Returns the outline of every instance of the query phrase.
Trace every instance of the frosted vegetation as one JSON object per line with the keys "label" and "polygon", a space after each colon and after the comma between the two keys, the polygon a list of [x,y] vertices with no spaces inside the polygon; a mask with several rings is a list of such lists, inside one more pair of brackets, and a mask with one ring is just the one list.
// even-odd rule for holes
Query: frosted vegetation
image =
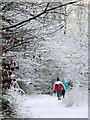
{"label": "frosted vegetation", "polygon": [[[84,0],[83,2],[80,2],[73,5],[69,5],[65,7],[59,8],[54,11],[50,11],[50,13],[41,16],[36,19],[31,21],[26,24],[26,23],[20,27],[12,28],[12,35],[18,39],[21,44],[21,42],[30,41],[19,46],[15,47],[6,53],[3,53],[2,57],[4,58],[13,56],[13,60],[15,60],[17,64],[18,62],[19,64],[19,70],[15,70],[11,76],[17,80],[13,82],[11,88],[5,92],[6,93],[2,96],[9,101],[11,105],[16,106],[14,100],[19,101],[19,99],[23,99],[25,95],[31,96],[33,95],[42,94],[46,95],[44,94],[52,95],[54,83],[58,76],[62,81],[63,79],[69,84],[68,89],[66,94],[67,98],[67,99],[63,101],[64,106],[67,107],[71,107],[74,105],[78,106],[83,104],[87,105],[88,103],[88,8],[87,4],[84,4]],[[3,23],[7,21],[4,21],[2,23],[4,27],[12,25],[20,22],[21,21],[25,20],[41,12],[45,9],[46,3],[39,4],[23,3],[18,3],[14,2],[14,4],[12,3],[10,10],[4,11],[3,14],[8,18],[12,18],[13,22],[14,23],[8,24],[10,23]],[[10,49],[10,47],[9,43],[6,43],[4,37],[3,40],[3,44],[6,44],[8,49]],[[61,3],[50,3],[49,8],[52,6],[56,6]],[[64,14],[58,14],[59,12]],[[2,5],[3,5],[7,3],[3,3]],[[12,7],[15,6],[14,8]],[[15,96],[20,96],[18,97]]]}

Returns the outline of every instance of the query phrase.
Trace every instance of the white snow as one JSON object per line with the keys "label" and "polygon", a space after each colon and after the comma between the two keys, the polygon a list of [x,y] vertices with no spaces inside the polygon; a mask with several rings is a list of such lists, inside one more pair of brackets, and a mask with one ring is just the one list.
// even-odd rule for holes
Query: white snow
{"label": "white snow", "polygon": [[[30,95],[32,96],[28,95],[22,95],[24,96],[17,96],[18,102],[17,100],[16,103],[17,104],[16,109],[15,107],[17,114],[20,118],[88,118],[88,104],[82,104],[82,106],[77,106],[75,105],[68,107],[65,106],[65,102],[67,101],[67,98],[63,99],[63,97],[61,101],[57,100],[57,98],[54,94],[53,96],[47,95]],[[19,100],[18,98],[19,97]]]}
{"label": "white snow", "polygon": [[[41,85],[43,86],[43,90],[48,89],[46,88],[44,89],[45,84],[41,84],[46,82],[49,84],[52,80],[57,78],[58,75],[61,79],[66,79],[66,81],[70,80],[73,82],[74,86],[72,91],[70,92],[67,91],[68,94],[66,98],[61,101],[58,101],[56,96],[55,95],[49,96],[51,95],[26,95],[28,94],[22,95],[18,94],[18,91],[21,91],[21,87],[20,89],[18,85],[15,89],[16,93],[8,91],[8,96],[7,96],[10,102],[14,106],[16,113],[19,118],[88,118],[88,110],[87,95],[86,91],[88,79],[88,39],[87,35],[88,31],[88,15],[86,12],[86,8],[79,12],[80,9],[75,7],[74,9],[70,8],[72,11],[68,17],[67,21],[67,25],[66,34],[64,34],[64,30],[59,30],[53,34],[48,34],[56,30],[56,21],[53,25],[50,21],[51,26],[46,26],[48,27],[43,28],[43,24],[38,23],[34,21],[31,22],[26,25],[25,25],[23,29],[27,28],[32,30],[32,32],[33,33],[28,34],[28,33],[24,35],[24,38],[28,38],[28,36],[32,34],[32,36],[40,36],[40,40],[39,41],[39,37],[30,43],[26,52],[26,54],[30,57],[26,57],[28,58],[23,60],[24,52],[11,52],[11,51],[7,53],[7,56],[14,55],[12,56],[17,56],[17,59],[15,59],[20,65],[20,71],[19,69],[18,73],[20,76],[20,80],[24,81],[28,86],[30,82],[32,86],[28,87],[27,90],[33,92],[31,91],[37,92],[33,87],[36,83],[40,88],[40,84]],[[23,21],[22,20],[22,18],[26,19],[28,16],[23,13],[19,16],[17,15],[15,19]],[[83,90],[79,87],[75,87],[80,85],[78,84],[82,85]],[[41,54],[41,58],[39,60],[38,55]],[[41,41],[41,37],[46,39]],[[35,57],[33,60],[33,55],[35,55]],[[80,15],[83,16],[79,18]],[[2,56],[6,56],[6,54],[4,55]],[[80,21],[83,20],[82,22]]]}

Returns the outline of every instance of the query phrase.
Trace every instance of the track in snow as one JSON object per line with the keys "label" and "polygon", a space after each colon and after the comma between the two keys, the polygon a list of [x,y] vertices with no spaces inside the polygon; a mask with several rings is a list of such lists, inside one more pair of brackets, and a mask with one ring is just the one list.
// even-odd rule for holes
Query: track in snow
{"label": "track in snow", "polygon": [[32,96],[28,96],[24,95],[26,96],[21,97],[21,100],[19,97],[19,102],[18,100],[16,110],[17,112],[19,117],[24,118],[88,118],[88,105],[79,106],[75,106],[67,107],[65,106],[65,102],[67,102],[67,98],[63,99],[62,97],[62,101],[58,101],[56,97],[57,96],[42,95]]}

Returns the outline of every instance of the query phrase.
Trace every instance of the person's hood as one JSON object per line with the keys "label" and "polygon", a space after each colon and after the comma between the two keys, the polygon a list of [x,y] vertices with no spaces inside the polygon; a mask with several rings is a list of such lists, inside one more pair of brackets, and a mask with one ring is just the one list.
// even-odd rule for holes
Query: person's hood
{"label": "person's hood", "polygon": [[63,81],[62,79],[62,83],[65,83],[64,79]]}
{"label": "person's hood", "polygon": [[55,84],[59,84],[63,82],[60,81],[56,81]]}

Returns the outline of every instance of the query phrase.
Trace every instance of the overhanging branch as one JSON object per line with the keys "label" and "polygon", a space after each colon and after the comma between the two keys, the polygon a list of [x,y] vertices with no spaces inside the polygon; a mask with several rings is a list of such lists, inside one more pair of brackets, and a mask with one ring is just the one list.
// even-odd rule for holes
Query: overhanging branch
{"label": "overhanging branch", "polygon": [[5,49],[7,50],[3,50],[3,52],[6,52],[12,50],[12,49],[22,45],[26,43],[30,43],[32,41],[26,41],[22,42],[16,45],[10,46],[12,47]]}
{"label": "overhanging branch", "polygon": [[61,7],[72,4],[79,2],[80,0],[72,2],[71,2],[60,5],[49,9],[47,9],[49,5],[49,2],[47,5],[44,11],[33,17],[23,21],[11,26],[2,28],[2,30],[11,29],[9,28],[14,28],[24,23],[29,22],[32,20],[33,20],[42,15],[48,12],[56,9],[60,7]]}

